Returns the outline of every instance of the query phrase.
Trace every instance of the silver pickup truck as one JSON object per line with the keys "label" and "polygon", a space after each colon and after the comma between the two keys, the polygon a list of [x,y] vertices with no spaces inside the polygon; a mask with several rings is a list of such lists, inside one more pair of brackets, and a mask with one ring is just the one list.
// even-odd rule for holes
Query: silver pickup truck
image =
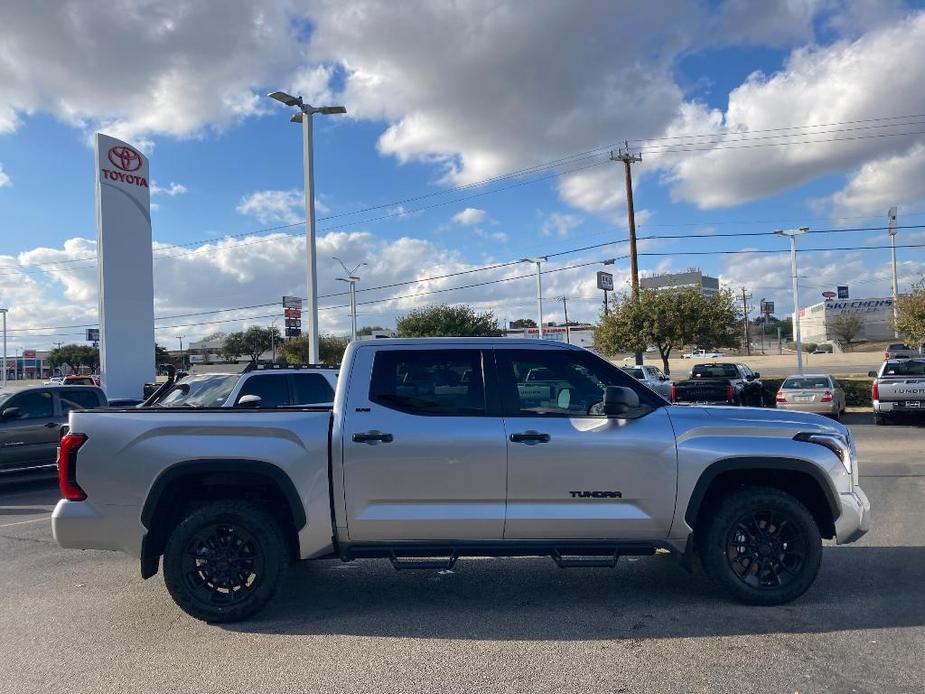
{"label": "silver pickup truck", "polygon": [[813,584],[822,556],[822,537],[849,544],[869,528],[869,503],[859,484],[854,441],[845,426],[813,414],[744,408],[676,407],[610,363],[581,348],[538,340],[436,338],[353,342],[347,349],[332,407],[298,407],[269,409],[149,408],[70,413],[69,431],[60,444],[59,480],[63,498],[53,512],[53,534],[62,547],[121,551],[139,559],[142,578],[156,574],[162,561],[166,587],[180,607],[194,617],[215,622],[243,619],[261,609],[277,592],[293,560],[387,558],[399,569],[449,567],[461,556],[551,556],[561,568],[613,566],[621,555],[650,555],[660,550],[677,553],[686,567],[697,554],[707,573],[735,598],[748,604],[781,604],[799,596]]}
{"label": "silver pickup truck", "polygon": [[884,361],[879,370],[868,373],[874,380],[872,386],[872,401],[875,424],[884,425],[902,416],[925,416],[925,358],[903,358]]}

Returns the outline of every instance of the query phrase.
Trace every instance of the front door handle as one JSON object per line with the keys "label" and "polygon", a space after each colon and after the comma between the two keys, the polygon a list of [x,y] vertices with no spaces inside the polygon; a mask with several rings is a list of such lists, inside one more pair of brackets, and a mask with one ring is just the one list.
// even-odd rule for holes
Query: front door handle
{"label": "front door handle", "polygon": [[529,445],[537,443],[548,443],[551,439],[550,434],[533,431],[527,431],[520,433],[514,433],[509,436],[511,442],[524,443]]}
{"label": "front door handle", "polygon": [[58,423],[54,422],[49,422],[43,425],[46,428],[54,428],[60,426]]}
{"label": "front door handle", "polygon": [[376,442],[389,443],[393,442],[393,435],[390,433],[386,433],[373,430],[373,431],[358,433],[354,433],[352,437],[352,441],[359,443],[372,443]]}

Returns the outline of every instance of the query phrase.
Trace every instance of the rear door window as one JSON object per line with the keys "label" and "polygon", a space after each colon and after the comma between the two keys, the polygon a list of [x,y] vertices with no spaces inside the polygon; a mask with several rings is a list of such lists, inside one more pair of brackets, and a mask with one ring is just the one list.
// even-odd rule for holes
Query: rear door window
{"label": "rear door window", "polygon": [[59,393],[60,401],[63,413],[67,413],[73,410],[91,409],[100,407],[100,400],[97,392],[93,390],[77,388],[76,387]]}
{"label": "rear door window", "polygon": [[477,350],[435,350],[381,350],[375,356],[369,394],[370,400],[386,407],[417,415],[434,416],[485,416],[486,410],[481,351]]}
{"label": "rear door window", "polygon": [[291,376],[294,388],[294,405],[307,405],[332,402],[334,398],[334,391],[324,376],[320,374],[306,374],[296,373]]}

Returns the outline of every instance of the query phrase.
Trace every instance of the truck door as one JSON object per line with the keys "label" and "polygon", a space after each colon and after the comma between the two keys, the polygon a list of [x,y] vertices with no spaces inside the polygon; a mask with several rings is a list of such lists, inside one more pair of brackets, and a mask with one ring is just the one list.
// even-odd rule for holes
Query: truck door
{"label": "truck door", "polygon": [[[508,444],[508,485],[505,539],[567,538],[572,539],[650,539],[667,537],[674,515],[677,475],[677,458],[674,433],[664,403],[622,371],[590,353],[578,350],[497,348],[496,355]],[[635,419],[610,418],[598,413],[605,385],[626,386],[637,392],[647,414]]]}
{"label": "truck door", "polygon": [[[501,540],[504,524],[507,446],[497,398],[486,398],[484,351],[477,349],[428,348],[418,349],[376,347],[359,349],[355,353],[344,409],[342,441],[347,530],[351,542],[399,540]],[[370,381],[356,376],[372,373]]]}
{"label": "truck door", "polygon": [[2,404],[0,416],[7,414],[0,421],[0,469],[8,470],[46,465],[51,466],[55,464],[59,428],[64,420],[55,414],[53,394],[49,391],[36,389],[17,393]]}

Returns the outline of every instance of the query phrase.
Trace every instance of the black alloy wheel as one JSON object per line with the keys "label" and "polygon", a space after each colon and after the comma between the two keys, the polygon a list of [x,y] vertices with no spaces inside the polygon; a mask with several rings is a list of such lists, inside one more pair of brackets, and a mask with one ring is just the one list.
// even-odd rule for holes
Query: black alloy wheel
{"label": "black alloy wheel", "polygon": [[728,531],[726,543],[726,558],[731,570],[746,585],[760,589],[784,587],[799,576],[807,554],[807,540],[798,522],[784,513],[768,510],[747,513],[740,517]]}

